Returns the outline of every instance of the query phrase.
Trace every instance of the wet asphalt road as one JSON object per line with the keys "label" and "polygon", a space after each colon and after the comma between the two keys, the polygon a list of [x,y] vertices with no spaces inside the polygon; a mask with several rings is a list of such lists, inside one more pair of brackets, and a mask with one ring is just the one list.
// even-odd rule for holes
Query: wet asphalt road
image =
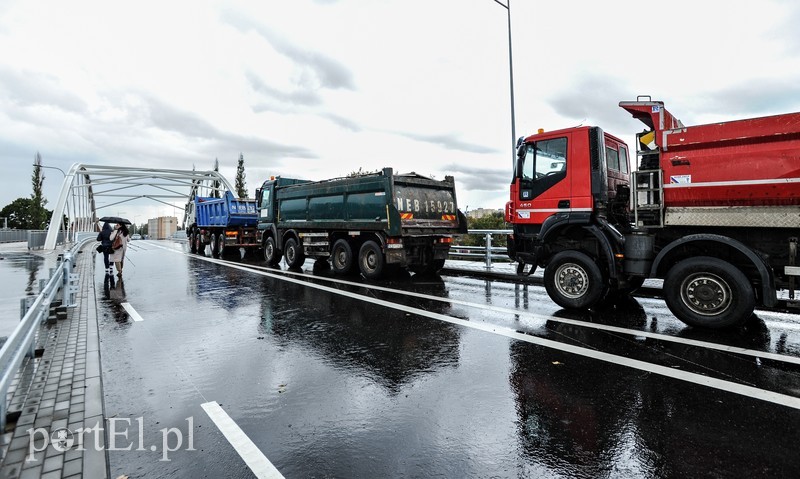
{"label": "wet asphalt road", "polygon": [[115,420],[110,477],[255,477],[245,462],[200,405],[216,402],[285,477],[638,477],[800,477],[800,317],[762,312],[745,328],[725,333],[693,331],[676,320],[658,299],[637,299],[582,315],[559,310],[540,287],[458,277],[424,278],[399,274],[389,280],[368,284],[354,276],[341,283],[323,268],[315,274],[310,260],[300,276],[262,267],[259,259],[225,262],[188,254],[183,243],[140,241],[131,243],[123,282],[103,278],[102,257],[95,258],[106,416]]}

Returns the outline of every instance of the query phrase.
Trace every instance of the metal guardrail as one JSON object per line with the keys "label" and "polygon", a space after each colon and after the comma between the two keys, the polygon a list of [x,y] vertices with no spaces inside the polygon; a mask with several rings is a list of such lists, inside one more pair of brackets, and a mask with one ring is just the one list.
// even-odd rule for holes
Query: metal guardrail
{"label": "metal guardrail", "polygon": [[6,229],[2,229],[0,232],[0,243],[18,242],[27,241],[28,237],[28,230]]}
{"label": "metal guardrail", "polygon": [[[28,245],[28,249],[41,249],[44,245],[47,234],[47,230],[34,230],[0,229],[0,243],[21,242],[27,241]],[[64,244],[64,232],[62,231],[58,233],[57,244]]]}
{"label": "metal guardrail", "polygon": [[484,235],[485,239],[485,246],[465,246],[454,244],[451,247],[449,255],[452,259],[467,258],[483,258],[487,269],[491,269],[493,260],[509,260],[505,247],[498,247],[492,246],[492,239],[493,235],[498,234],[507,235],[512,233],[512,230],[468,229],[468,235]]}
{"label": "metal guardrail", "polygon": [[[48,232],[45,230],[29,230],[27,238],[28,244],[28,249],[39,249],[43,248]],[[59,245],[64,243],[64,232],[60,231],[57,237],[56,244]]]}
{"label": "metal guardrail", "polygon": [[36,338],[41,322],[46,318],[51,306],[59,292],[61,293],[61,305],[68,307],[75,307],[75,296],[77,292],[78,275],[72,272],[75,265],[75,256],[84,243],[94,239],[94,234],[84,235],[74,243],[70,250],[59,255],[60,266],[51,270],[51,276],[49,280],[42,280],[42,290],[29,304],[28,298],[21,299],[21,321],[0,349],[0,430],[4,430],[6,423],[8,408],[8,390],[20,368],[25,357],[35,357],[35,350]]}

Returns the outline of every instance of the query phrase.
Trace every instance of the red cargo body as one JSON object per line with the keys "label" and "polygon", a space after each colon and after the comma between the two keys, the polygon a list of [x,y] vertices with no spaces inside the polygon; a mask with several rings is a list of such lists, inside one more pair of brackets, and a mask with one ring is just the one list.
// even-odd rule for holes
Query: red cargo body
{"label": "red cargo body", "polygon": [[800,113],[794,113],[704,125],[666,129],[660,128],[662,111],[668,119],[675,119],[657,102],[621,102],[621,106],[654,130],[656,144],[661,152],[660,166],[664,176],[664,208],[679,207],[716,206],[720,207],[800,205]]}

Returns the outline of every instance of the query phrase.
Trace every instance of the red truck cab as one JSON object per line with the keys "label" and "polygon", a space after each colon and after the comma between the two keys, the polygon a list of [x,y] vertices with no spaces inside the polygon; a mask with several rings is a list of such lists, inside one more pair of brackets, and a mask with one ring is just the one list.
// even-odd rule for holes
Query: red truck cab
{"label": "red truck cab", "polygon": [[514,232],[509,243],[509,255],[522,263],[536,265],[536,253],[530,243],[552,226],[565,223],[588,224],[594,215],[606,216],[610,214],[609,207],[622,191],[626,192],[630,181],[630,161],[627,144],[597,127],[581,126],[536,134],[520,140],[510,193],[510,199],[506,206],[506,221],[513,225]]}

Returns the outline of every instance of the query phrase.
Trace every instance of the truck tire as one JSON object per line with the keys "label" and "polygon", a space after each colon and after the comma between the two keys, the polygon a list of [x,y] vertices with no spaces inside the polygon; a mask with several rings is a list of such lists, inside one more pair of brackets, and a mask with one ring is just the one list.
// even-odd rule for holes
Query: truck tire
{"label": "truck tire", "polygon": [[217,233],[215,233],[211,235],[211,244],[212,256],[216,258],[220,257],[220,235]]}
{"label": "truck tire", "polygon": [[189,240],[190,249],[191,253],[196,254],[197,252],[197,246],[195,243],[196,237],[196,233],[192,232],[191,232],[188,238]]}
{"label": "truck tire", "polygon": [[561,307],[569,309],[587,309],[592,307],[604,298],[607,291],[607,287],[600,269],[589,256],[581,252],[568,250],[556,254],[545,267],[544,276],[545,288],[550,298]]}
{"label": "truck tire", "polygon": [[287,266],[293,269],[297,269],[301,268],[305,260],[304,254],[296,239],[290,237],[285,243],[285,249],[284,253]]}
{"label": "truck tire", "polygon": [[379,245],[375,241],[369,240],[362,245],[359,252],[359,268],[363,276],[368,279],[379,279],[381,276],[384,268],[385,262],[384,256]]}
{"label": "truck tire", "polygon": [[202,234],[196,231],[195,236],[195,249],[197,254],[205,254],[205,246],[202,239]]}
{"label": "truck tire", "polygon": [[711,257],[694,257],[682,261],[669,270],[664,281],[663,289],[666,303],[671,312],[679,319],[690,326],[718,329],[742,324],[752,315],[755,305],[754,291],[746,276],[736,267],[722,260]]}
{"label": "truck tire", "polygon": [[334,244],[331,250],[331,265],[335,274],[347,274],[352,270],[354,262],[352,249],[348,241],[344,239],[339,239]]}
{"label": "truck tire", "polygon": [[217,245],[218,253],[218,257],[221,258],[225,255],[225,234],[221,232],[218,236],[218,247]]}
{"label": "truck tire", "polygon": [[282,256],[282,252],[277,249],[274,238],[270,236],[265,239],[263,247],[264,254],[264,258],[268,266],[274,266],[278,265]]}

